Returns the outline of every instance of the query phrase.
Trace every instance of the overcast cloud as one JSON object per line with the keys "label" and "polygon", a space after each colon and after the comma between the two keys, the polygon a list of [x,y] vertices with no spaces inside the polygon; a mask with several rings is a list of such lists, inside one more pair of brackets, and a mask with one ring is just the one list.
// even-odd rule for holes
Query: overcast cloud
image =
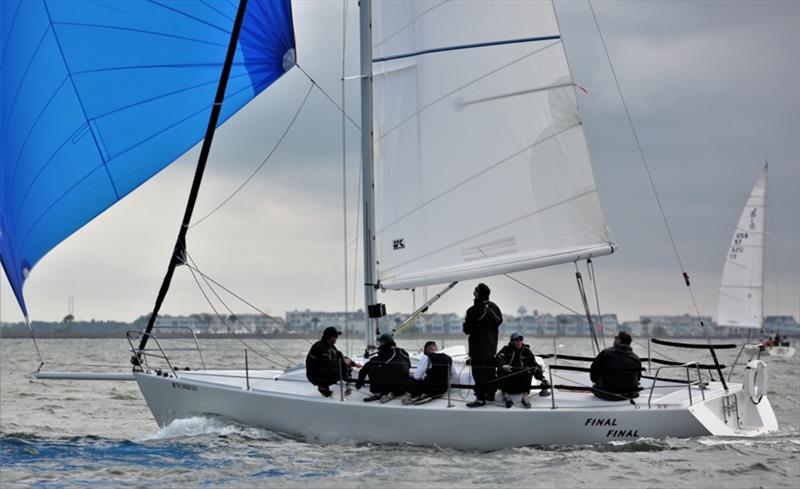
{"label": "overcast cloud", "polygon": [[[600,1],[594,5],[682,257],[703,314],[713,315],[724,255],[743,204],[766,158],[770,163],[767,235],[766,314],[800,314],[800,2],[791,1],[692,2],[688,1],[632,2]],[[315,88],[290,134],[261,172],[235,199],[189,233],[189,251],[205,272],[273,314],[299,308],[344,310],[341,117],[336,108]],[[631,320],[641,314],[679,314],[693,311],[622,108],[586,2],[569,1],[556,4],[576,81],[590,92],[579,99],[603,208],[619,253],[596,261],[602,310]],[[68,296],[74,296],[76,318],[131,320],[151,309],[175,238],[197,156],[197,148],[53,250],[34,269],[24,290],[33,320],[59,320],[67,313]],[[237,187],[269,152],[309,89],[308,79],[295,68],[219,130],[195,217],[201,217]],[[331,1],[294,1],[294,15],[300,65],[336,100],[340,99],[342,3]],[[517,278],[577,308],[579,302],[571,265],[516,274]],[[513,314],[519,305],[545,312],[565,312],[503,277],[487,279],[501,308]],[[187,270],[179,270],[163,310],[172,315],[210,310]],[[359,131],[347,122],[349,240],[356,230]],[[474,281],[460,285],[432,310],[461,313],[469,305]],[[357,15],[355,2],[349,2],[348,75],[357,71]],[[349,248],[349,308],[362,306],[361,280],[352,267],[359,263]],[[14,321],[22,319],[6,281],[2,282],[2,320]],[[389,293],[381,297],[391,311],[409,311],[410,293]],[[358,121],[357,82],[348,82],[347,111]],[[235,312],[251,312],[231,300]]]}

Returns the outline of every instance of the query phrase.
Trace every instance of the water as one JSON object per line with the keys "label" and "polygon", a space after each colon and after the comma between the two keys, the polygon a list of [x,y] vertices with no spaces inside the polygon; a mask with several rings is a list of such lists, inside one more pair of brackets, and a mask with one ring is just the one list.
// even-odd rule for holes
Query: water
{"label": "water", "polygon": [[[770,359],[770,397],[781,427],[778,433],[753,439],[706,438],[643,440],[583,446],[517,448],[488,453],[466,452],[434,447],[358,443],[330,444],[308,443],[264,430],[239,425],[224,419],[198,418],[180,420],[160,430],[155,424],[134,382],[37,381],[31,375],[38,365],[29,340],[0,339],[0,487],[136,487],[151,486],[302,487],[339,486],[365,487],[388,481],[395,487],[580,487],[798,487],[800,483],[800,388],[798,359]],[[39,340],[48,369],[128,370],[127,343],[119,340]],[[236,340],[207,340],[203,342],[208,364],[243,365],[243,344]],[[300,360],[309,344],[301,340],[273,340],[269,344],[283,355]],[[588,339],[559,339],[561,353],[590,354]],[[257,340],[246,340],[277,363],[284,360]],[[536,351],[552,352],[552,340],[532,340]],[[197,364],[197,358],[184,353],[176,361],[179,366]],[[254,368],[267,366],[267,360],[250,354],[250,363]],[[400,342],[409,350],[419,349],[421,341]],[[730,362],[736,351],[721,351],[722,362]],[[689,359],[661,346],[660,351],[678,359]]]}

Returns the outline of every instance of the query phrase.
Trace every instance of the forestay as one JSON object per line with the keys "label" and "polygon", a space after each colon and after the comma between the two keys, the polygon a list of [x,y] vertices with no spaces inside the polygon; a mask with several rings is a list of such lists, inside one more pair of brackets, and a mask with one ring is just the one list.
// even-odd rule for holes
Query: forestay
{"label": "forestay", "polygon": [[[25,316],[28,316],[21,290],[29,271],[50,249],[168,165],[203,137],[236,14],[237,2],[182,1],[165,3],[140,0],[110,2],[33,0],[17,1],[0,1],[0,210],[0,259]],[[221,124],[294,64],[294,39],[290,0],[250,3],[245,18],[220,120]]]}
{"label": "forestay", "polygon": [[717,324],[721,326],[732,326],[756,328],[762,328],[764,235],[766,208],[766,186],[767,170],[766,165],[748,198],[744,209],[736,227],[724,265],[718,300]]}
{"label": "forestay", "polygon": [[455,2],[439,1],[376,2],[373,7],[374,83],[374,143],[379,281],[384,288],[402,288],[486,276],[566,262],[612,252],[599,202],[577,104],[576,92],[551,2],[485,1]]}

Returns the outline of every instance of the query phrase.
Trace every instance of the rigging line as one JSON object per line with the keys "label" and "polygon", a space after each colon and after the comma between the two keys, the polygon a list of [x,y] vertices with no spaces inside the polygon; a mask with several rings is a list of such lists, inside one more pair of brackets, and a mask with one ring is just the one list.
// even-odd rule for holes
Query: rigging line
{"label": "rigging line", "polygon": [[[608,61],[611,72],[626,115],[627,121],[632,131],[637,148],[646,173],[663,222],[670,240],[671,245],[682,274],[699,322],[706,339],[715,364],[718,364],[715,352],[708,332],[701,318],[700,310],[695,296],[691,288],[688,274],[685,268],[667,218],[643,149],[620,85],[619,79],[612,63],[605,39],[603,35],[594,9],[591,0],[587,0],[604,52]],[[719,371],[722,383],[727,392],[727,386],[721,371]]]}
{"label": "rigging line", "polygon": [[599,344],[591,315],[591,311],[584,288],[582,276],[579,270],[577,261],[573,262],[576,270],[575,274],[580,295],[584,309],[586,318],[592,341],[593,352],[595,355],[599,353],[600,349]]}
{"label": "rigging line", "polygon": [[528,289],[546,299],[558,305],[566,310],[571,312],[576,315],[580,316],[581,314],[576,310],[549,296],[514,277],[510,274],[507,273],[503,275],[511,280],[516,283]]}
{"label": "rigging line", "polygon": [[281,136],[267,155],[253,172],[227,197],[208,213],[189,226],[189,230],[198,225],[216,212],[225,205],[243,189],[267,163],[281,144],[290,131],[306,103],[315,85],[311,84],[303,100]]}
{"label": "rigging line", "polygon": [[636,129],[633,122],[626,100],[623,95],[617,74],[610,57],[604,37],[600,29],[599,23],[592,4],[591,0],[587,0],[599,35],[604,52],[607,58],[612,75],[625,112],[628,124],[630,126],[640,158],[643,164],[663,222],[670,240],[674,253],[682,272],[686,270],[682,261],[659,195]]}
{"label": "rigging line", "polygon": [[[212,309],[216,314],[223,324],[229,324],[224,317],[223,318],[212,303],[199,282],[194,271],[190,267],[190,271],[198,286]],[[234,316],[234,323],[238,321],[241,324],[252,334],[255,334],[242,321],[238,320],[238,316],[233,312],[204,278],[208,287],[230,314]],[[290,367],[294,360],[288,358],[266,342],[261,340],[262,343],[279,356],[288,362],[286,365],[278,364],[286,368]],[[275,363],[257,350],[245,343],[243,339],[239,337],[236,338],[249,349],[266,360]]]}
{"label": "rigging line", "polygon": [[[211,308],[222,323],[228,326],[228,321],[221,315],[208,296],[199,281],[193,269],[189,267],[191,274],[202,294]],[[266,356],[249,345],[241,338],[236,335],[234,335],[238,341],[239,341],[248,349],[268,362],[274,362]],[[284,365],[278,364],[287,368],[288,368],[292,361],[285,357],[276,350],[277,354],[290,362],[290,364]],[[230,311],[225,304],[221,301],[223,305]],[[209,285],[209,289],[213,291],[213,290]]]}
{"label": "rigging line", "polygon": [[[236,320],[238,317],[231,309],[217,292],[209,283],[208,279],[204,276],[204,280],[209,288],[216,297],[224,307],[228,310],[229,314],[233,315]],[[191,256],[190,257],[187,252],[187,258],[191,261],[193,266],[198,270],[198,273],[202,274],[197,266],[197,264]],[[274,348],[267,342],[263,340],[259,340],[268,348],[274,351]],[[277,353],[284,358],[293,363],[293,360],[287,358],[279,353]],[[247,326],[241,321],[238,322],[247,328]],[[248,330],[251,334],[255,334],[255,332]]]}
{"label": "rigging line", "polygon": [[212,283],[225,291],[237,299],[262,315],[266,318],[280,326],[289,333],[297,336],[305,341],[309,344],[313,344],[308,339],[300,337],[298,333],[287,326],[285,323],[263,311],[253,304],[201,271],[192,264],[186,263],[186,266],[195,270],[200,275]]}
{"label": "rigging line", "polygon": [[[568,311],[576,315],[581,316],[581,313],[574,309],[540,291],[525,283],[510,274],[506,273],[504,276],[509,279],[527,289],[535,293],[559,306]],[[669,355],[655,349],[651,347],[651,350],[665,358],[671,360],[675,359]],[[638,340],[633,340],[634,343],[646,348],[647,345],[637,341]]]}
{"label": "rigging line", "polygon": [[[358,264],[359,234],[358,230],[360,225],[362,206],[357,204],[357,210],[355,228],[355,244],[353,252],[353,261],[354,265],[353,280],[353,310],[356,310],[356,300],[358,285],[357,286],[358,278]],[[357,202],[361,202],[362,190],[362,172],[358,171],[357,194]]]}
{"label": "rigging line", "polygon": [[342,107],[311,77],[299,64],[294,64],[309,80],[313,85],[317,87],[324,96],[343,114],[346,119],[352,123],[354,127],[360,131],[361,129],[360,125],[350,117]]}
{"label": "rigging line", "polygon": [[[349,304],[348,274],[349,264],[348,265],[347,214],[347,168],[346,145],[346,120],[344,112],[342,110],[341,126],[342,168],[342,197],[343,227],[343,258],[344,280],[344,326],[345,348],[346,352],[350,353],[349,322],[348,308]],[[345,71],[346,69],[346,48],[348,0],[342,0],[342,42],[341,75],[340,85],[341,91],[341,106],[346,109]]]}
{"label": "rigging line", "polygon": [[590,257],[587,261],[587,270],[589,278],[593,285],[595,300],[596,305],[598,314],[598,323],[600,327],[600,332],[604,350],[606,348],[605,337],[605,328],[603,324],[603,320],[601,311],[600,306],[596,276],[594,268],[593,262]]}
{"label": "rigging line", "polygon": [[37,371],[44,365],[44,361],[36,340],[32,326],[29,318],[26,314],[24,317],[26,325],[29,331],[30,335],[32,341],[40,364]]}

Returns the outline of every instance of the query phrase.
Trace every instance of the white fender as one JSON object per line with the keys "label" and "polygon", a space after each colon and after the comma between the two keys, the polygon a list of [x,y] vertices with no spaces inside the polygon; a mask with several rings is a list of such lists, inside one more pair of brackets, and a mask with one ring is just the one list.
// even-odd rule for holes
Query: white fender
{"label": "white fender", "polygon": [[768,384],[768,375],[767,364],[760,360],[752,360],[746,365],[744,376],[743,389],[754,403],[758,403],[767,392]]}

